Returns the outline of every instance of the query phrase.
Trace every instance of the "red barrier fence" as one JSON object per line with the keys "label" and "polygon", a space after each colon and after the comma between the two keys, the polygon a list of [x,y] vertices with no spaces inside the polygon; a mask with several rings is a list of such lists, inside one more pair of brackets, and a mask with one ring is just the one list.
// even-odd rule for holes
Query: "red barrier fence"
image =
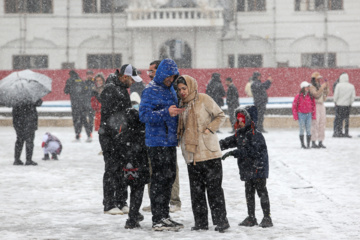
{"label": "red barrier fence", "polygon": [[[360,81],[356,80],[360,77],[360,69],[320,69],[298,68],[227,68],[225,69],[180,69],[180,73],[184,75],[186,74],[195,78],[198,82],[199,88],[199,92],[205,92],[206,86],[211,77],[212,73],[216,72],[220,73],[223,84],[226,90],[225,80],[227,77],[231,77],[239,92],[240,97],[246,97],[244,90],[246,84],[254,71],[259,71],[262,75],[262,82],[266,79],[268,75],[271,75],[274,81],[268,92],[269,97],[293,97],[299,92],[300,88],[299,86],[302,81],[306,81],[310,82],[312,73],[317,70],[326,80],[327,78],[330,85],[330,96],[332,96],[332,85],[337,80],[341,73],[346,72],[349,74],[350,82],[355,85],[357,92],[357,96],[360,88]],[[52,88],[52,92],[42,99],[45,101],[69,100],[69,96],[63,93],[69,70],[33,70],[46,75],[53,79]],[[115,70],[111,69],[93,69],[94,73],[103,72],[106,77]],[[142,72],[141,76],[146,84],[151,80],[146,74],[146,70],[141,70]],[[80,70],[76,70],[81,78],[85,79],[87,70],[82,69]],[[0,71],[0,79],[2,79],[14,71]]]}

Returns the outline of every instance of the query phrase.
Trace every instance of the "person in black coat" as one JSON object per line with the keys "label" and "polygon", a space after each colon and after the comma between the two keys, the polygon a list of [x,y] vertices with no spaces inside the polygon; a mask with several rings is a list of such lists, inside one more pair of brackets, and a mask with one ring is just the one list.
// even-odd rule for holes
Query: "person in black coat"
{"label": "person in black coat", "polygon": [[269,167],[267,147],[265,140],[261,132],[256,129],[257,115],[257,110],[255,106],[249,106],[245,108],[238,108],[235,112],[237,120],[235,126],[237,130],[235,134],[220,141],[220,146],[222,150],[236,147],[238,149],[230,151],[223,155],[222,160],[230,156],[237,158],[240,175],[240,179],[245,182],[245,190],[248,212],[248,217],[238,225],[251,227],[258,224],[255,215],[255,191],[260,198],[261,206],[263,211],[264,217],[260,225],[262,227],[269,227],[273,226],[270,214],[270,203],[266,183],[269,173]]}
{"label": "person in black coat", "polygon": [[112,74],[107,78],[105,87],[100,96],[102,106],[101,107],[101,121],[99,131],[99,140],[103,153],[105,165],[105,171],[103,179],[103,189],[104,197],[103,201],[104,209],[104,213],[109,214],[121,214],[128,213],[129,210],[126,203],[127,197],[127,188],[122,178],[120,177],[122,169],[122,164],[121,159],[123,159],[120,153],[121,147],[117,143],[116,138],[121,131],[121,127],[125,120],[125,111],[127,108],[131,108],[131,100],[127,89],[136,81],[138,82],[143,80],[136,75],[136,69],[129,64],[126,64],[121,67],[120,71],[116,70],[115,74]]}
{"label": "person in black coat", "polygon": [[91,106],[91,99],[93,95],[94,97],[95,86],[95,82],[94,75],[93,71],[89,70],[86,73],[86,79],[84,82],[84,88],[85,86],[84,93],[84,99],[85,113],[86,119],[88,123],[88,126],[90,130],[90,134],[91,138],[87,141],[91,141],[93,129],[94,127],[94,120],[95,112]]}
{"label": "person in black coat", "polygon": [[266,105],[268,102],[268,96],[266,90],[269,89],[273,81],[272,77],[270,75],[268,78],[265,82],[261,83],[261,74],[258,72],[254,72],[253,75],[252,79],[253,81],[251,85],[251,90],[253,95],[254,101],[254,105],[256,106],[258,114],[258,121],[257,126],[259,131],[265,133],[266,133],[263,126],[264,116],[266,109]]}
{"label": "person in black coat", "polygon": [[211,79],[208,84],[206,88],[206,94],[213,98],[213,99],[218,105],[220,107],[224,106],[224,102],[223,97],[225,97],[225,91],[223,86],[221,82],[220,75],[219,73],[213,73]]}
{"label": "person in black coat", "polygon": [[76,139],[78,142],[80,139],[80,135],[83,125],[89,140],[91,140],[91,132],[90,125],[87,120],[87,108],[85,98],[86,93],[85,90],[86,87],[85,84],[79,76],[74,70],[69,71],[70,78],[66,82],[64,90],[64,94],[70,94],[73,121],[74,129],[75,129]]}
{"label": "person in black coat", "polygon": [[32,159],[34,144],[35,132],[38,128],[38,114],[36,108],[37,106],[41,106],[43,100],[39,99],[36,103],[31,103],[18,105],[13,107],[12,111],[13,121],[13,125],[15,129],[17,137],[15,144],[15,154],[14,159],[15,157],[14,165],[21,165],[25,164],[20,160],[20,158],[24,143],[26,142],[26,160],[25,165],[38,165]]}
{"label": "person in black coat", "polygon": [[228,89],[226,95],[226,101],[228,108],[228,114],[230,117],[230,121],[233,128],[233,131],[230,133],[234,133],[235,132],[234,125],[236,121],[235,114],[234,114],[236,107],[237,109],[240,105],[239,102],[239,98],[238,91],[236,87],[233,83],[232,78],[231,79],[230,77],[226,79],[226,84],[228,87]]}
{"label": "person in black coat", "polygon": [[139,113],[135,108],[130,108],[125,111],[125,120],[121,126],[121,132],[116,137],[117,148],[118,154],[121,158],[122,171],[121,175],[124,181],[126,186],[130,186],[131,191],[130,196],[130,206],[129,217],[126,222],[125,227],[127,229],[137,228],[140,227],[139,223],[144,217],[139,212],[142,202],[145,184],[149,183],[150,179],[149,163],[145,143],[145,124],[139,121]]}

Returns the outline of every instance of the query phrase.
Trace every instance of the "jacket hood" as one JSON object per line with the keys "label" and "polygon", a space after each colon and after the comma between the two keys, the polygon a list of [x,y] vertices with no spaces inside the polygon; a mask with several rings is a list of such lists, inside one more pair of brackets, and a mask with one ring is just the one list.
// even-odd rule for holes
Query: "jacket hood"
{"label": "jacket hood", "polygon": [[153,80],[155,83],[164,87],[166,87],[167,86],[163,83],[165,79],[166,78],[173,75],[179,75],[179,73],[177,65],[172,59],[167,58],[163,60],[162,60],[157,69],[156,74]]}
{"label": "jacket hood", "polygon": [[347,73],[343,73],[343,75],[342,73],[339,79],[339,82],[342,83],[349,82],[349,77]]}
{"label": "jacket hood", "polygon": [[250,126],[252,120],[255,124],[256,127],[258,118],[257,108],[253,105],[249,106],[247,106],[243,108],[244,107],[240,107],[235,110],[235,117],[236,117],[238,113],[243,113],[241,114],[245,115],[245,126]]}

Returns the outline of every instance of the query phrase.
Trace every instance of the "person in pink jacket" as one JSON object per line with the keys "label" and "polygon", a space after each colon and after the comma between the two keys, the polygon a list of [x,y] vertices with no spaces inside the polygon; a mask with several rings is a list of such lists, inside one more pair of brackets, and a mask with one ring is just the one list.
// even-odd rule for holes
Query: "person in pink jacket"
{"label": "person in pink jacket", "polygon": [[[300,134],[301,148],[307,149],[310,148],[311,134],[311,123],[312,119],[316,119],[316,106],[315,99],[310,93],[309,89],[310,85],[308,82],[305,81],[300,84],[301,89],[300,93],[295,96],[292,106],[292,111],[294,120],[298,120],[299,122]],[[305,146],[304,141],[304,129],[306,130],[306,134],[307,146]]]}

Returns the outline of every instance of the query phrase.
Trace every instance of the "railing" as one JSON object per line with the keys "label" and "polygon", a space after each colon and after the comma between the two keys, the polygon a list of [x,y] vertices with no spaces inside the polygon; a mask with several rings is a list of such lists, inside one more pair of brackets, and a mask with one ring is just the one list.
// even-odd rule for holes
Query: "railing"
{"label": "railing", "polygon": [[166,9],[153,9],[149,10],[141,9],[129,9],[126,11],[127,13],[128,26],[139,27],[150,27],[154,26],[158,27],[165,26],[183,26],[223,26],[223,9],[221,8],[202,9],[198,8],[168,8]]}

